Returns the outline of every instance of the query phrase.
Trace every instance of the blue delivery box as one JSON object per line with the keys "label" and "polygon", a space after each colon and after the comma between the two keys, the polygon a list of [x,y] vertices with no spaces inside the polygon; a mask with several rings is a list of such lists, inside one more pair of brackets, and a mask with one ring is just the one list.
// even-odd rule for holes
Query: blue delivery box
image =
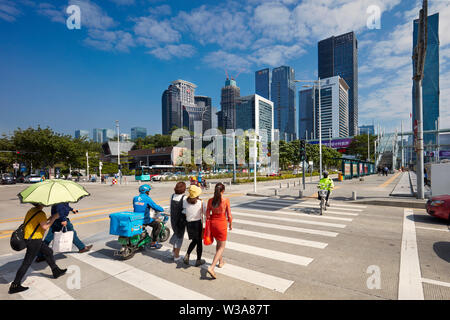
{"label": "blue delivery box", "polygon": [[116,212],[118,213],[113,213],[109,215],[110,219],[110,234],[125,237],[131,237],[139,234],[143,232],[143,227],[144,215],[143,213],[127,212]]}

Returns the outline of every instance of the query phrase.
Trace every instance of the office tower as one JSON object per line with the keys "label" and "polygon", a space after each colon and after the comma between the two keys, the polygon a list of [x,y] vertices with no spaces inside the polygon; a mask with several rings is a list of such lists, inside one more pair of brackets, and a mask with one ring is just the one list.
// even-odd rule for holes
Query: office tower
{"label": "office tower", "polygon": [[[435,125],[439,115],[439,97],[440,95],[439,82],[439,13],[427,17],[427,23],[428,36],[424,69],[424,77],[422,81],[422,97],[423,119],[423,130],[435,130]],[[436,135],[433,133],[423,135],[423,141],[424,145],[431,144],[429,143],[435,144],[436,140]],[[414,122],[416,118],[415,101],[414,93],[415,91],[415,84],[413,81],[412,100],[412,125],[414,129]],[[418,20],[414,20],[413,39],[413,54],[414,52],[414,48],[417,44],[418,30]],[[413,61],[413,74],[414,72],[415,66]]]}
{"label": "office tower", "polygon": [[104,130],[106,129],[94,128],[93,131],[93,141],[99,143],[103,143],[104,141]]}
{"label": "office tower", "polygon": [[266,99],[270,100],[270,72],[269,68],[267,68],[255,72],[255,93],[265,98]]}
{"label": "office tower", "polygon": [[223,128],[224,132],[226,132],[226,129],[236,129],[235,115],[236,113],[236,104],[237,100],[240,96],[240,88],[236,84],[236,80],[227,78],[225,82],[225,86],[221,89],[221,100],[222,122],[220,126]]}
{"label": "office tower", "polygon": [[130,135],[125,133],[121,133],[120,136],[120,140],[121,142],[125,142],[130,140]]}
{"label": "office tower", "polygon": [[198,121],[202,121],[202,128],[203,132],[212,128],[212,111],[211,98],[206,96],[195,96],[194,99],[196,107],[198,111],[198,112],[195,117],[197,122]]}
{"label": "office tower", "polygon": [[131,140],[135,140],[139,138],[145,138],[147,135],[147,129],[142,127],[134,127],[132,128],[131,129]]}
{"label": "office tower", "polygon": [[364,134],[375,135],[375,132],[374,125],[362,125],[364,126],[359,126],[359,133],[360,135]]}
{"label": "office tower", "polygon": [[[113,139],[116,135],[116,131],[111,129],[103,129],[103,137],[102,141],[103,143]],[[116,138],[117,140],[117,137]]]}
{"label": "office tower", "polygon": [[281,66],[272,70],[271,94],[271,98],[270,100],[274,102],[274,112],[275,128],[280,130],[280,140],[291,141],[296,139],[297,129],[296,118],[295,95],[296,88],[294,80],[295,78],[295,73],[293,68],[288,66]]}
{"label": "office tower", "polygon": [[358,43],[354,31],[337,36],[333,36],[318,43],[318,75],[320,79],[333,77],[338,75],[343,78],[349,87],[349,135],[352,136],[357,134],[358,122]]}
{"label": "office tower", "polygon": [[193,129],[193,123],[190,114],[194,115],[197,111],[195,107],[195,103],[194,98],[196,85],[183,80],[176,80],[163,92],[162,99],[162,130],[163,134],[168,134],[174,127],[179,128],[185,127],[190,130]]}
{"label": "office tower", "polygon": [[89,138],[89,131],[87,130],[75,130],[75,138],[81,138],[86,137],[84,138]]}
{"label": "office tower", "polygon": [[237,100],[236,117],[236,127],[245,131],[251,129],[255,130],[256,133],[262,137],[262,140],[268,143],[272,141],[273,137],[274,123],[274,106],[273,102],[256,94],[242,97]]}
{"label": "office tower", "polygon": [[299,91],[299,132],[298,134],[300,139],[306,139],[308,140],[315,139],[314,132],[314,124],[315,120],[314,107],[314,101],[313,88]]}
{"label": "office tower", "polygon": [[211,110],[211,128],[217,129],[219,125],[218,118],[218,108],[216,107],[212,107]]}
{"label": "office tower", "polygon": [[[327,78],[321,82],[320,110],[321,116],[321,135],[322,139],[327,139],[345,137],[349,137],[349,87],[343,78],[339,76]],[[314,106],[315,127],[314,129],[317,140],[319,137],[319,96],[318,87],[315,87]]]}

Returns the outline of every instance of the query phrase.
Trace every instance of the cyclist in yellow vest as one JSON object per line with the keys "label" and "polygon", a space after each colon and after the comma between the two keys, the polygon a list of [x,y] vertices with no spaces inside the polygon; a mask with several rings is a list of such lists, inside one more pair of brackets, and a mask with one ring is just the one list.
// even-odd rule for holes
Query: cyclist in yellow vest
{"label": "cyclist in yellow vest", "polygon": [[[326,202],[326,206],[330,207],[329,201],[329,197],[334,187],[334,184],[331,178],[329,178],[329,173],[326,171],[324,171],[323,174],[323,178],[319,180],[318,188],[321,190],[327,190]],[[320,201],[320,195],[318,192],[318,198]]]}

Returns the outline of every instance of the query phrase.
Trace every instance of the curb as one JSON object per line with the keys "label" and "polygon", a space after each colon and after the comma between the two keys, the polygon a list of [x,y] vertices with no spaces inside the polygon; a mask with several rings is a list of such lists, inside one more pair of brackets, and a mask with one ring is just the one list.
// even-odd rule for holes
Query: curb
{"label": "curb", "polygon": [[402,201],[380,200],[357,200],[355,201],[350,201],[350,203],[361,204],[366,204],[378,206],[385,206],[396,207],[411,208],[422,209],[426,209],[426,201],[422,203],[423,202],[412,202]]}

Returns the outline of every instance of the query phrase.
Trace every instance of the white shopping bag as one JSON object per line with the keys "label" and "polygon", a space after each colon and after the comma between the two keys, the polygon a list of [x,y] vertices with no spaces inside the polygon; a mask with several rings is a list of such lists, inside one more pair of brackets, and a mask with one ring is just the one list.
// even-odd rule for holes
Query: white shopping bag
{"label": "white shopping bag", "polygon": [[54,252],[54,253],[59,252],[68,252],[72,251],[72,247],[74,231],[67,231],[67,227],[65,227],[59,232],[54,232],[54,236],[52,248]]}

